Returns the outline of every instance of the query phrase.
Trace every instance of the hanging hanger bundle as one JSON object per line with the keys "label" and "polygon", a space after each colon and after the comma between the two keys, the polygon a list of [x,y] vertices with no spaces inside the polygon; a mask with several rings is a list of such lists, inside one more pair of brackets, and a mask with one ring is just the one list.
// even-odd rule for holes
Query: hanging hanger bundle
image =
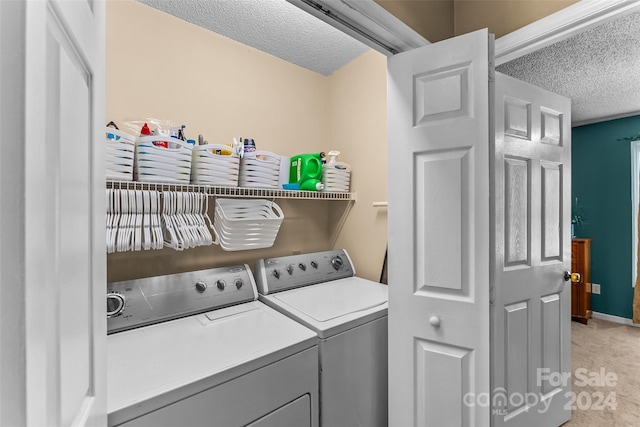
{"label": "hanging hanger bundle", "polygon": [[164,245],[179,250],[209,245],[213,244],[213,238],[210,230],[213,228],[210,220],[207,215],[208,203],[208,198],[206,193],[169,191],[165,191],[161,193],[163,198],[162,221],[164,232]]}
{"label": "hanging hanger bundle", "polygon": [[164,244],[159,214],[160,200],[160,193],[156,191],[125,189],[106,189],[107,212],[106,229],[106,239],[107,253],[147,250],[154,249],[162,249]]}

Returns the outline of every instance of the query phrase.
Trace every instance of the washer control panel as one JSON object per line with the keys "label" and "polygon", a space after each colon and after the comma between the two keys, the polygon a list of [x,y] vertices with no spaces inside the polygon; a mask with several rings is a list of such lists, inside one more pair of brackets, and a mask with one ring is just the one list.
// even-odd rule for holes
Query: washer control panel
{"label": "washer control panel", "polygon": [[230,267],[225,267],[111,283],[107,283],[107,329],[109,334],[189,315],[212,310],[257,299],[257,292],[254,279],[248,266],[244,264]]}
{"label": "washer control panel", "polygon": [[355,269],[345,249],[336,250],[263,259],[259,260],[256,264],[255,271],[256,281],[259,293],[265,295],[294,288],[355,276]]}

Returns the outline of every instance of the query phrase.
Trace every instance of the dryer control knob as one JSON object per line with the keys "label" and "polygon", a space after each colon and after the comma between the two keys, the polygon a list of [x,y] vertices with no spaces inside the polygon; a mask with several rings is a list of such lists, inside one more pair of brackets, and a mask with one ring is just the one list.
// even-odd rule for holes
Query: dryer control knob
{"label": "dryer control knob", "polygon": [[279,270],[275,269],[274,269],[272,273],[275,278],[278,279],[280,278],[280,274]]}
{"label": "dryer control knob", "polygon": [[224,290],[226,286],[226,284],[223,279],[218,279],[220,280],[217,280],[216,284],[219,290]]}
{"label": "dryer control knob", "polygon": [[313,268],[317,269],[318,267],[318,265],[316,261],[311,261],[311,263],[310,263]]}
{"label": "dryer control knob", "polygon": [[207,289],[207,285],[205,282],[201,281],[197,281],[195,284],[195,287],[197,291],[201,293],[205,291]]}
{"label": "dryer control knob", "polygon": [[293,273],[293,267],[292,265],[288,265],[286,268],[287,271],[289,275],[292,275]]}
{"label": "dryer control knob", "polygon": [[343,266],[344,264],[342,259],[340,256],[336,256],[331,259],[331,263],[334,269],[336,270],[340,270]]}
{"label": "dryer control knob", "polygon": [[237,289],[240,289],[243,285],[244,283],[242,279],[236,279],[234,283]]}
{"label": "dryer control knob", "polygon": [[299,263],[299,265],[298,265],[301,270],[306,271],[306,265],[303,263]]}
{"label": "dryer control knob", "polygon": [[119,293],[115,292],[111,292],[107,294],[107,318],[111,318],[120,315],[123,311],[125,307],[125,300],[126,302],[125,296]]}

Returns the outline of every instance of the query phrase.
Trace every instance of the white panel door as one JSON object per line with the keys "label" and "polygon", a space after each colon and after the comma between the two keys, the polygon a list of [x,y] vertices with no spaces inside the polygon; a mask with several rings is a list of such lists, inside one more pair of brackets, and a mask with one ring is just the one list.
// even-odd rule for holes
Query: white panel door
{"label": "white panel door", "polygon": [[25,230],[24,243],[25,261],[26,424],[35,426],[106,425],[105,347],[106,343],[105,289],[106,283],[105,236],[104,107],[105,3],[93,0],[61,1],[27,1],[25,32],[16,36],[26,37],[25,151],[24,164],[15,166],[24,176],[25,208]]}
{"label": "white panel door", "polygon": [[[571,285],[563,276],[571,268],[570,213],[570,171],[571,133],[570,100],[496,72],[495,87],[496,133],[493,189],[495,216],[494,248],[495,254],[492,276],[494,286],[492,312],[492,388],[494,395],[492,410],[494,425],[527,426],[558,426],[570,418],[568,407],[570,388],[570,331]],[[559,381],[564,373],[566,381]]]}
{"label": "white panel door", "polygon": [[389,258],[389,425],[394,426],[487,426],[490,421],[489,406],[475,404],[476,399],[489,394],[490,338],[489,283],[490,243],[489,163],[490,141],[490,62],[493,40],[485,29],[393,56],[388,60]]}

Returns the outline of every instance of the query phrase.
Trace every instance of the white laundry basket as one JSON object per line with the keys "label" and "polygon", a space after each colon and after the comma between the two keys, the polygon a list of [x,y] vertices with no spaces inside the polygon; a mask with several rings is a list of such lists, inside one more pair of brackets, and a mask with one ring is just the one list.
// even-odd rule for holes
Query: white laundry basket
{"label": "white laundry basket", "polygon": [[280,174],[281,156],[265,151],[246,152],[241,161],[239,177],[239,186],[244,187],[279,188],[280,184]]}
{"label": "white laundry basket", "polygon": [[106,127],[106,179],[111,180],[133,181],[133,174],[136,139],[134,136],[110,127]]}
{"label": "white laundry basket", "polygon": [[323,164],[323,182],[325,185],[323,191],[328,192],[349,192],[350,186],[350,180],[351,170],[349,164],[342,162],[335,162],[331,163]]}
{"label": "white laundry basket", "polygon": [[[184,141],[174,138],[159,135],[153,136],[138,137],[136,145],[136,150],[135,169],[137,181],[178,183],[183,184],[189,184],[191,176],[192,146]],[[158,146],[153,143],[166,143],[167,147]]]}
{"label": "white laundry basket", "polygon": [[271,201],[262,199],[244,200],[218,198],[216,202],[213,229],[216,236],[216,244],[226,251],[245,250],[272,247],[284,217],[284,213],[276,203]]}
{"label": "white laundry basket", "polygon": [[240,163],[240,157],[236,154],[221,154],[227,152],[231,153],[231,148],[227,146],[218,144],[208,144],[193,147],[191,179],[194,184],[203,184],[217,186],[234,187],[238,186]]}

